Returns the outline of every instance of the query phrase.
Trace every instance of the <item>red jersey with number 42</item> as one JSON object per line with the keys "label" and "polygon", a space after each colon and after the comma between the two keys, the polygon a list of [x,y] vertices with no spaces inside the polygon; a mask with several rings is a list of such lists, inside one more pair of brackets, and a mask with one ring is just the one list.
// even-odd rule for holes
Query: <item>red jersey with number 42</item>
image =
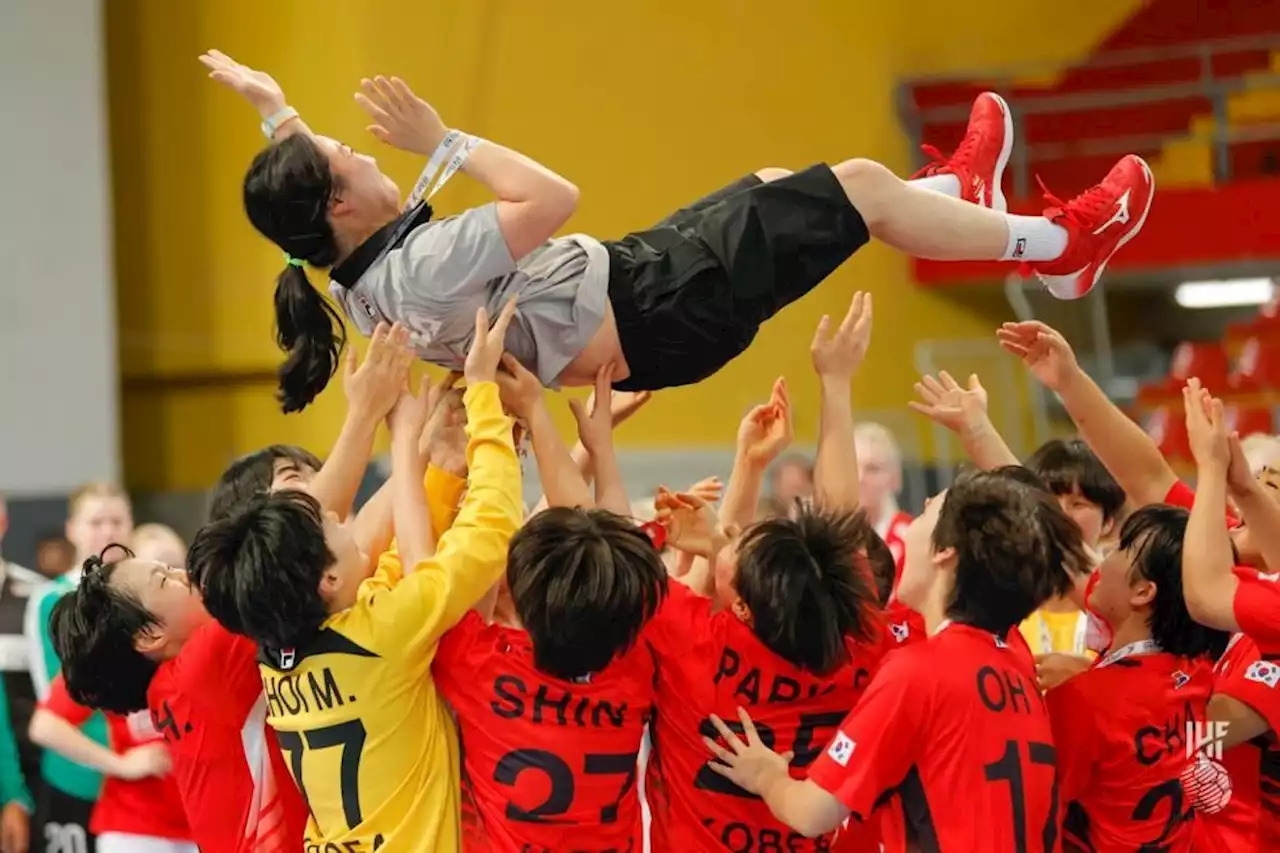
{"label": "red jersey with number 42", "polygon": [[266,710],[257,662],[257,646],[248,639],[232,634],[212,619],[193,633],[177,656],[161,664],[147,691],[152,722],[168,744],[173,761],[173,771],[195,842],[202,850],[230,853],[284,853],[301,849],[309,810],[290,776],[272,731],[266,726]]}
{"label": "red jersey with number 42", "polygon": [[1096,853],[1131,853],[1137,849],[1181,853],[1191,850],[1194,835],[1192,805],[1183,789],[1183,773],[1200,741],[1207,738],[1206,709],[1213,685],[1213,669],[1207,661],[1183,659],[1161,651],[1103,660],[1089,670],[1069,680],[1046,694],[1057,744],[1062,802],[1066,808],[1063,842]]}
{"label": "red jersey with number 42", "polygon": [[643,828],[636,782],[640,747],[653,707],[654,660],[642,643],[617,658],[603,671],[570,683],[535,669],[532,646],[526,631],[486,623],[473,611],[443,636],[433,664],[435,683],[456,713],[462,747],[463,847],[466,853],[607,853],[640,852],[643,847]]}
{"label": "red jersey with number 42", "polygon": [[892,797],[894,808],[884,813],[881,823],[887,853],[925,850],[944,853],[1051,853],[1058,850],[1059,821],[1055,751],[1049,717],[1026,654],[986,631],[951,623],[928,640],[889,654],[856,707],[809,770],[809,779],[838,799],[857,819],[870,814],[882,798]]}
{"label": "red jersey with number 42", "polygon": [[[765,742],[779,751],[795,751],[791,775],[801,778],[846,714],[856,704],[884,652],[879,642],[867,647],[849,641],[850,662],[821,677],[791,665],[766,647],[748,626],[726,610],[712,614],[712,602],[673,582],[668,598],[645,632],[658,658],[658,711],[652,731],[653,749],[646,778],[646,794],[652,814],[651,841],[653,853],[729,850],[777,850],[799,853],[828,850],[831,835],[809,840],[777,820],[761,799],[747,793],[713,771],[702,736],[717,737],[709,716],[714,712],[740,733],[736,708],[747,709]],[[841,850],[877,851],[874,838],[859,847],[850,842]]]}

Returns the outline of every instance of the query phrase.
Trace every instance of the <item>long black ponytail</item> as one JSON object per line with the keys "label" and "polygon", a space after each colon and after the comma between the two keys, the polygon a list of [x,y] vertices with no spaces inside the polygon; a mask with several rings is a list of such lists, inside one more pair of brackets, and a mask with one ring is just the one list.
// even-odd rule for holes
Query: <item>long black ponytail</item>
{"label": "long black ponytail", "polygon": [[337,262],[338,248],[327,216],[328,206],[338,187],[327,158],[311,138],[299,133],[269,146],[255,157],[244,180],[244,202],[247,215],[257,230],[278,245],[287,255],[286,266],[278,277],[274,296],[277,345],[288,355],[278,371],[278,398],[285,413],[301,411],[325,388],[339,366],[339,357],[346,343],[346,330],[338,311],[311,285],[301,263],[325,269]]}

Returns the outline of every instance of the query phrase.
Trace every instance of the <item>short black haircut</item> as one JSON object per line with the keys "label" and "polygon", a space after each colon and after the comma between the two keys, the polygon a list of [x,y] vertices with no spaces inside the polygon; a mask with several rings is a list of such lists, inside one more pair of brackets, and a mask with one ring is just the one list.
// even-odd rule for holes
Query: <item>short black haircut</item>
{"label": "short black haircut", "polygon": [[1096,505],[1102,510],[1104,521],[1110,522],[1118,516],[1126,500],[1126,494],[1103,463],[1082,439],[1052,439],[1041,445],[1026,461],[1026,467],[1037,473],[1054,495],[1067,495],[1077,490],[1088,501]]}
{"label": "short black haircut", "polygon": [[533,647],[536,668],[560,679],[575,680],[604,669],[615,657],[634,646],[645,623],[652,617],[667,593],[667,570],[649,538],[632,520],[601,509],[550,508],[533,516],[516,533],[509,546],[507,580],[514,606]]}
{"label": "short black haircut", "polygon": [[962,473],[947,491],[932,538],[935,551],[953,547],[956,553],[955,583],[945,614],[954,620],[1003,637],[1050,598],[1066,594],[1074,587],[1073,568],[1085,564],[1078,526],[1069,519],[1051,494],[1035,484],[1021,466]]}
{"label": "short black haircut", "polygon": [[[52,610],[50,627],[53,646],[61,662],[62,672],[69,695],[82,706],[126,714],[147,707],[147,690],[159,664],[140,653],[134,645],[136,635],[158,626],[158,621],[136,597],[109,584],[112,574],[121,563],[134,557],[133,551],[122,545],[112,543],[98,555],[85,560],[80,584],[56,602]],[[110,553],[115,559],[105,559]]]}
{"label": "short black haircut", "polygon": [[[1071,575],[1088,577],[1096,567],[1085,546],[1081,529],[1060,507],[1056,502],[1050,503],[1039,502],[1035,507],[1051,547],[1051,563],[1064,567]],[[1033,470],[1021,465],[1007,465],[991,470],[995,475],[1008,477],[1051,496],[1056,496],[1045,481]]]}
{"label": "short black haircut", "polygon": [[309,467],[316,471],[320,470],[322,463],[315,455],[303,448],[291,445],[273,445],[243,456],[232,463],[220,477],[212,492],[207,519],[214,521],[228,517],[244,507],[251,499],[269,492],[275,476],[277,463],[283,459],[297,468]]}
{"label": "short black haircut", "polygon": [[188,573],[191,583],[202,592],[207,611],[228,630],[248,637],[267,650],[276,651],[305,645],[319,630],[329,612],[319,592],[321,577],[336,559],[326,544],[321,506],[313,496],[297,490],[282,490],[252,498],[240,512],[208,524],[196,534],[188,554]]}
{"label": "short black haircut", "polygon": [[892,595],[897,578],[897,562],[892,551],[882,538],[877,534],[867,538],[865,554],[876,588],[878,599],[882,605],[887,604]]}
{"label": "short black haircut", "polygon": [[736,592],[750,610],[753,631],[766,647],[795,666],[817,674],[826,674],[849,661],[848,639],[868,643],[877,637],[879,602],[875,581],[864,560],[875,534],[864,513],[827,511],[801,506],[792,518],[771,518],[747,528],[738,544]]}
{"label": "short black haircut", "polygon": [[1130,558],[1132,565],[1130,580],[1137,575],[1155,584],[1156,592],[1151,608],[1150,627],[1153,638],[1163,651],[1182,657],[1206,657],[1216,660],[1225,651],[1229,638],[1229,633],[1209,628],[1195,621],[1187,609],[1182,586],[1182,557],[1183,541],[1189,517],[1188,511],[1182,508],[1164,505],[1149,505],[1135,511],[1123,524],[1119,537],[1119,547]]}

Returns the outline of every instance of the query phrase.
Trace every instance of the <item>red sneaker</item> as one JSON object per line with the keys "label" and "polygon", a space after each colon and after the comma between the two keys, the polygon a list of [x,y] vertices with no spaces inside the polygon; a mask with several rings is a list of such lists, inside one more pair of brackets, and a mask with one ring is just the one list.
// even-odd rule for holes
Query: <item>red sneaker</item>
{"label": "red sneaker", "polygon": [[1048,291],[1057,298],[1067,300],[1083,297],[1094,287],[1114,253],[1137,235],[1147,219],[1154,193],[1154,179],[1146,162],[1136,155],[1127,155],[1118,162],[1101,182],[1065,204],[1045,190],[1045,198],[1052,206],[1044,211],[1044,216],[1067,230],[1068,242],[1064,254],[1054,261],[1034,263],[1027,265],[1040,279]]}
{"label": "red sneaker", "polygon": [[934,160],[912,178],[954,173],[960,183],[962,200],[1004,212],[1008,208],[1002,188],[1003,175],[1011,153],[1013,142],[1013,128],[1010,110],[1003,98],[991,91],[979,95],[972,107],[965,137],[952,155],[947,157],[935,146],[925,145],[921,149]]}

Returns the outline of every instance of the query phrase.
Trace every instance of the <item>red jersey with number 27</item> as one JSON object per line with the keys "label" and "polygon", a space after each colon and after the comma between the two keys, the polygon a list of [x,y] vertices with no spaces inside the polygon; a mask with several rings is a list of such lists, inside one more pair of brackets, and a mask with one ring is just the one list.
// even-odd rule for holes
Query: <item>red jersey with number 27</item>
{"label": "red jersey with number 27", "polygon": [[[793,666],[766,647],[748,626],[728,611],[712,612],[712,602],[673,582],[666,602],[647,627],[646,637],[658,658],[658,713],[652,730],[653,748],[646,778],[646,794],[652,814],[651,841],[653,853],[728,850],[779,850],[797,853],[828,850],[832,836],[807,839],[776,819],[763,801],[732,784],[707,766],[711,756],[701,738],[718,736],[709,718],[713,712],[740,732],[736,708],[747,709],[765,741],[779,751],[793,751],[792,775],[801,779],[848,711],[856,704],[884,652],[879,639],[868,647],[849,642],[850,661],[822,677]],[[876,838],[859,843],[847,838],[842,851],[877,851]],[[864,830],[854,826],[850,835]]]}
{"label": "red jersey with number 27", "polygon": [[808,778],[840,801],[856,819],[871,814],[880,798],[891,796],[896,807],[884,813],[881,823],[886,853],[927,850],[943,853],[1050,853],[1059,849],[1055,751],[1049,717],[1026,655],[990,633],[964,625],[947,624],[931,638],[888,655],[861,700],[810,769]]}
{"label": "red jersey with number 27", "polygon": [[643,847],[642,817],[636,787],[640,746],[653,706],[654,660],[642,643],[623,654],[601,672],[571,683],[536,670],[531,642],[525,631],[486,623],[473,611],[443,636],[433,663],[433,676],[440,691],[456,712],[462,747],[463,848],[466,853],[606,853],[640,852]]}

